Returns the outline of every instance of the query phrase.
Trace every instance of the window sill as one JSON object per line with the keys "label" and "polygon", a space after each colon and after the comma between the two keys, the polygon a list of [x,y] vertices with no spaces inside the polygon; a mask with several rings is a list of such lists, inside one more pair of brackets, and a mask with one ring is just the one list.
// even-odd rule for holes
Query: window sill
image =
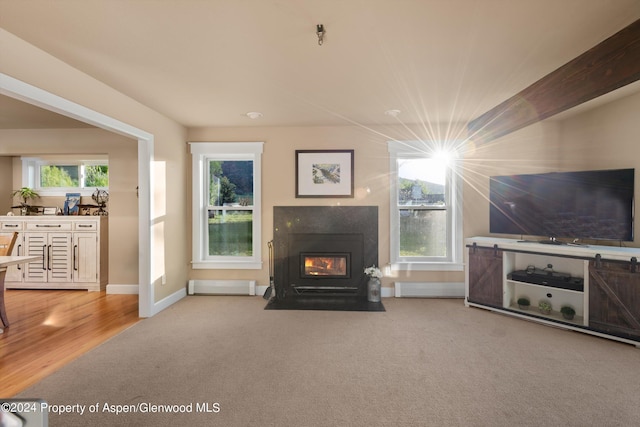
{"label": "window sill", "polygon": [[253,269],[255,270],[262,269],[262,262],[248,261],[223,261],[219,262],[211,261],[192,261],[192,269],[227,269],[236,270]]}
{"label": "window sill", "polygon": [[391,264],[391,270],[394,271],[463,271],[465,266],[463,263],[451,262],[444,262],[440,263],[436,262],[396,262]]}

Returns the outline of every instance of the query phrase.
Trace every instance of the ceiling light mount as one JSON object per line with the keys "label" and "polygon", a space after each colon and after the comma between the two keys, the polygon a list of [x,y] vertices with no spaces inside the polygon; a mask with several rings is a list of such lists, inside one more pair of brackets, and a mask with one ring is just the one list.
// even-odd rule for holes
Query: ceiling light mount
{"label": "ceiling light mount", "polygon": [[253,119],[257,119],[263,116],[263,114],[259,112],[248,112],[245,114],[248,118]]}
{"label": "ceiling light mount", "polygon": [[318,24],[316,27],[316,34],[318,38],[318,45],[322,45],[324,41],[325,30],[323,24]]}
{"label": "ceiling light mount", "polygon": [[393,117],[397,117],[401,112],[400,110],[396,109],[389,109],[391,110],[386,110],[384,113],[385,115]]}

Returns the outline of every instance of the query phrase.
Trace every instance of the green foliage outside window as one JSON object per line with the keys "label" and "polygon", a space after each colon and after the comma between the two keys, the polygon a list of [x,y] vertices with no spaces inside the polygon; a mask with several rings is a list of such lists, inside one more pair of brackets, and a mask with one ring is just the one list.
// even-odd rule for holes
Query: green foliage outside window
{"label": "green foliage outside window", "polygon": [[108,172],[108,166],[104,165],[94,165],[90,166],[85,166],[85,187],[108,187],[109,183]]}
{"label": "green foliage outside window", "polygon": [[208,199],[210,207],[218,206],[222,209],[208,209],[208,256],[238,256],[249,257],[253,255],[253,212],[249,210],[234,210],[231,206],[253,207],[253,161],[245,160],[209,160],[208,165],[209,177],[209,195]]}
{"label": "green foliage outside window", "polygon": [[251,205],[253,198],[253,161],[209,161],[209,206],[221,206],[227,203],[239,203],[244,206]]}
{"label": "green foliage outside window", "polygon": [[98,187],[108,187],[109,183],[108,172],[108,165],[89,165],[84,168],[85,175],[84,180],[84,185],[81,185],[80,166],[76,165],[46,165],[40,167],[40,187],[45,188],[76,188],[83,187],[87,188]]}
{"label": "green foliage outside window", "polygon": [[209,211],[208,231],[209,233],[209,255],[220,256],[252,256],[253,252],[253,235],[252,233],[253,213],[244,211]]}
{"label": "green foliage outside window", "polygon": [[45,188],[50,187],[78,187],[79,183],[76,172],[75,180],[71,175],[69,169],[74,167],[48,165],[50,166],[42,166],[40,170],[40,175],[41,187]]}

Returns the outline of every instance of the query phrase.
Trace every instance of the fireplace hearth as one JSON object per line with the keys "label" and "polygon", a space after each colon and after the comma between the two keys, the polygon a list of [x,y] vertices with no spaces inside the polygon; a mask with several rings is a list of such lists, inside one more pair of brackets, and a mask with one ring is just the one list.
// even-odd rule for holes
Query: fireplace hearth
{"label": "fireplace hearth", "polygon": [[374,206],[305,206],[303,207],[274,207],[274,272],[273,270],[275,294],[272,299],[285,305],[307,303],[315,308],[327,304],[342,307],[346,301],[365,309],[370,306],[367,301],[367,279],[363,268],[373,265],[378,265],[378,209]]}

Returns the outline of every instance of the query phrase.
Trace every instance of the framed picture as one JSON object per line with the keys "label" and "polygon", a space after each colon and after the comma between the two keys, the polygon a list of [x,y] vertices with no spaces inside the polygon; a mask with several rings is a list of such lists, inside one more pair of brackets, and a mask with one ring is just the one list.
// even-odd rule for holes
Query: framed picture
{"label": "framed picture", "polygon": [[43,215],[56,215],[57,213],[57,207],[44,207],[43,210]]}
{"label": "framed picture", "polygon": [[64,205],[64,215],[79,215],[79,207],[81,195],[80,193],[66,193],[66,199]]}
{"label": "framed picture", "polygon": [[296,150],[296,198],[354,198],[354,150]]}

